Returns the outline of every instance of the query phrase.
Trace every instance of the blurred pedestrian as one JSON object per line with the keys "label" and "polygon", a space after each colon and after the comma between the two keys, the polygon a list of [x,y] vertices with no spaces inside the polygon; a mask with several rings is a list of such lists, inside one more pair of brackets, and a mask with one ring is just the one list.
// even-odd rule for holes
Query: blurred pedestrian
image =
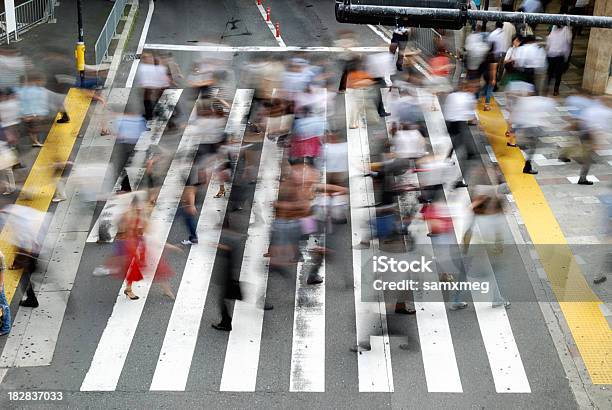
{"label": "blurred pedestrian", "polygon": [[11,204],[0,209],[0,214],[4,219],[4,223],[5,229],[9,229],[11,233],[9,240],[15,247],[15,256],[12,266],[8,269],[13,270],[22,269],[22,288],[27,298],[19,302],[21,306],[35,308],[40,306],[31,281],[31,277],[38,267],[38,261],[44,238],[47,231],[49,216],[46,212],[41,212],[29,207],[21,205]]}
{"label": "blurred pedestrian", "polygon": [[343,49],[341,53],[338,54],[338,61],[341,71],[340,83],[338,88],[338,92],[343,93],[346,89],[348,70],[348,66],[355,57],[353,52],[349,50],[356,45],[355,36],[353,32],[349,30],[342,30],[338,32],[338,39],[334,41],[334,45]]}
{"label": "blurred pedestrian", "polygon": [[12,326],[11,317],[11,313],[9,304],[6,297],[5,288],[5,282],[6,264],[4,255],[0,250],[0,315],[0,336],[4,336],[9,334]]}
{"label": "blurred pedestrian", "polygon": [[548,67],[547,71],[546,94],[549,91],[550,83],[554,80],[553,96],[558,96],[563,73],[566,71],[571,50],[571,41],[572,36],[570,26],[560,26],[554,25],[546,40],[546,48]]}
{"label": "blurred pedestrian", "polygon": [[215,329],[222,331],[232,331],[232,326],[231,307],[232,301],[243,300],[243,293],[239,279],[240,273],[237,259],[243,246],[243,242],[241,236],[237,233],[228,229],[224,229],[218,245],[218,254],[223,267],[219,272],[219,278],[217,281],[220,286],[220,292],[218,300],[218,305],[221,316],[221,322],[210,325]]}
{"label": "blurred pedestrian", "polygon": [[527,147],[523,173],[530,174],[536,174],[539,172],[533,168],[532,160],[536,150],[539,138],[546,135],[546,130],[550,125],[547,120],[547,117],[555,112],[556,104],[553,99],[534,95],[535,91],[532,85],[528,84],[531,92],[524,96],[518,97],[511,114],[513,127],[521,132],[519,136],[525,142]]}
{"label": "blurred pedestrian", "polygon": [[374,83],[369,74],[365,71],[361,60],[356,59],[351,62],[347,69],[348,70],[347,81],[347,88],[352,89],[352,96],[349,100],[351,104],[347,109],[349,113],[349,129],[355,129],[359,127],[362,118],[361,101],[364,91],[371,87]]}
{"label": "blurred pedestrian", "polygon": [[42,138],[44,141],[44,132],[48,124],[52,122],[54,114],[61,110],[65,111],[63,107],[64,96],[59,94],[54,93],[44,88],[44,77],[39,73],[31,73],[24,81],[23,86],[17,89],[17,94],[20,101],[21,115],[33,147],[43,147]]}
{"label": "blurred pedestrian", "polygon": [[404,51],[408,43],[411,32],[411,29],[402,25],[397,25],[394,29],[392,35],[391,41],[389,47],[389,52],[393,55],[395,60],[395,55],[397,52],[397,58],[395,61],[396,68],[399,72],[403,70],[404,55]]}
{"label": "blurred pedestrian", "polygon": [[[2,195],[11,195],[15,191],[16,187],[13,171],[13,167],[19,163],[19,161],[13,150],[8,144],[7,142],[0,140],[0,173],[5,177],[3,181],[0,182],[4,188]],[[0,137],[4,131],[0,130]]]}
{"label": "blurred pedestrian", "polygon": [[[479,85],[477,81],[465,81],[461,86],[459,90],[448,95],[445,101],[443,110],[448,130],[450,136],[455,150],[459,159],[472,159],[476,156],[478,152],[474,144],[469,128],[469,123],[475,119],[476,105],[476,99],[473,92],[478,89]],[[452,154],[452,148],[449,154],[449,158]]]}
{"label": "blurred pedestrian", "polygon": [[145,120],[130,103],[125,110],[125,114],[121,115],[115,122],[115,126],[116,140],[114,152],[114,168],[115,174],[120,180],[120,192],[124,193],[133,191],[130,183],[128,174],[124,171],[130,159],[134,152],[135,147],[142,134],[147,130],[147,126]]}

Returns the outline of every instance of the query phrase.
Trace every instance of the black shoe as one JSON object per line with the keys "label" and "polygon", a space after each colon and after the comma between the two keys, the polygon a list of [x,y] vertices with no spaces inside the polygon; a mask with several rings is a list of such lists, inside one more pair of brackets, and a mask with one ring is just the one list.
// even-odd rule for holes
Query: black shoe
{"label": "black shoe", "polygon": [[509,147],[517,147],[517,144],[512,144],[508,142],[505,144]]}
{"label": "black shoe", "polygon": [[24,307],[37,308],[39,305],[37,299],[28,299],[20,301],[19,305]]}
{"label": "black shoe", "polygon": [[607,279],[606,275],[603,275],[596,277],[593,281],[594,284],[599,284],[605,282]]}
{"label": "black shoe", "polygon": [[527,174],[534,175],[538,174],[538,171],[532,169],[526,170],[524,168],[523,173]]}
{"label": "black shoe", "polygon": [[593,182],[586,179],[586,178],[582,178],[578,180],[577,184],[584,185],[593,185]]}
{"label": "black shoe", "polygon": [[358,344],[351,347],[350,350],[353,352],[358,352],[371,351],[371,346],[368,342],[368,344]]}
{"label": "black shoe", "polygon": [[315,275],[310,275],[307,280],[307,284],[310,285],[314,285],[318,284],[323,283],[323,278],[317,274],[313,274]]}
{"label": "black shoe", "polygon": [[457,181],[454,186],[456,188],[465,188],[469,186],[463,181]]}
{"label": "black shoe", "polygon": [[558,160],[562,162],[566,162],[565,163],[571,162],[570,158],[564,157],[558,157]]}
{"label": "black shoe", "polygon": [[387,112],[382,112],[384,113],[379,113],[379,115],[381,118],[386,117],[391,115],[391,114]]}
{"label": "black shoe", "polygon": [[218,324],[212,324],[211,327],[217,330],[222,331],[231,331],[232,329],[232,328],[231,324],[227,324],[222,322]]}
{"label": "black shoe", "polygon": [[62,113],[62,114],[61,118],[56,121],[57,123],[61,124],[70,122],[70,118],[69,117],[66,113]]}
{"label": "black shoe", "polygon": [[274,308],[275,307],[271,304],[267,302],[264,305],[263,310],[266,311],[273,310]]}
{"label": "black shoe", "polygon": [[415,312],[417,311],[411,308],[409,309],[405,307],[396,307],[395,309],[395,313],[399,314],[403,314],[410,315],[417,313]]}

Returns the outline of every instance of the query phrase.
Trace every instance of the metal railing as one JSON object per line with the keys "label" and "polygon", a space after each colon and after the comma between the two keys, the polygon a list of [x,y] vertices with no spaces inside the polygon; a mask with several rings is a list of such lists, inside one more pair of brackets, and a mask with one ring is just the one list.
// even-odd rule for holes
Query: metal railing
{"label": "metal railing", "polygon": [[436,55],[436,41],[442,37],[438,32],[433,29],[429,28],[420,28],[414,27],[414,40],[417,46],[426,53],[431,56]]}
{"label": "metal railing", "polygon": [[109,58],[108,53],[109,47],[116,34],[117,27],[124,14],[125,6],[132,3],[128,0],[116,0],[114,5],[100,34],[95,44],[95,65],[99,64]]}
{"label": "metal railing", "polygon": [[[17,30],[13,33],[15,40],[19,40],[20,35],[35,26],[49,21],[53,21],[55,17],[54,11],[56,0],[30,0],[15,6],[15,14]],[[0,44],[10,41],[6,28],[6,13],[0,13]]]}

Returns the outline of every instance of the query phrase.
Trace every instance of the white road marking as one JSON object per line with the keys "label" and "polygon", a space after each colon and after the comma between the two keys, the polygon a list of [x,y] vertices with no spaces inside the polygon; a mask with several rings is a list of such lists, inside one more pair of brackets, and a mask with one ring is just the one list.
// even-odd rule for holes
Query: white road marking
{"label": "white road marking", "polygon": [[262,4],[258,4],[257,6],[264,20],[264,21],[272,33],[272,34],[280,47],[285,48],[286,46],[285,42],[283,41],[282,36],[277,37],[276,34],[276,30],[275,25],[272,21],[273,20],[271,12],[271,21],[267,21],[266,20],[267,16],[267,12]]}
{"label": "white road marking", "polygon": [[485,145],[485,147],[491,163],[496,163],[498,162],[495,154],[491,146],[489,145]]}
{"label": "white road marking", "polygon": [[[480,282],[488,279],[492,291],[487,294],[476,291],[471,291],[482,337],[488,357],[497,393],[530,393],[531,391],[518,348],[510,324],[507,313],[504,307],[492,308],[490,299],[491,295],[498,286],[487,254],[483,253],[482,257],[471,259],[478,262],[478,268],[482,269],[481,276],[472,278],[468,273],[468,280]],[[449,138],[444,119],[437,98],[435,98],[436,111],[425,111],[424,115],[435,155],[443,155],[443,152],[438,152],[441,145],[448,144]],[[445,185],[444,190],[448,204],[458,210],[467,210],[471,202],[467,188],[457,188],[452,193]],[[451,211],[458,245],[462,243],[463,235],[467,228],[467,221],[464,214],[459,215]],[[474,226],[472,238],[473,243],[482,243],[482,238],[478,226]],[[453,156],[455,167],[459,167],[455,154]]]}
{"label": "white road marking", "polygon": [[388,44],[391,42],[389,37],[381,30],[378,29],[378,28],[371,24],[366,25],[378,36],[384,41]]}
{"label": "white road marking", "polygon": [[[268,138],[266,129],[258,173],[258,179],[253,198],[248,235],[245,245],[240,275],[241,286],[246,286],[250,292],[243,294],[244,300],[235,302],[233,314],[232,327],[228,341],[220,387],[220,391],[255,391],[261,343],[262,328],[264,315],[263,306],[266,293],[268,273],[268,260],[261,255],[267,252],[270,238],[270,227],[273,216],[272,202],[277,199],[281,169],[280,165],[282,150],[276,146],[276,142]],[[258,221],[260,212],[264,222]]]}
{"label": "white road marking", "polygon": [[[155,206],[150,218],[150,225],[146,239],[147,243],[147,264],[143,273],[144,279],[133,284],[134,293],[141,298],[137,300],[130,300],[125,297],[122,286],[119,292],[111,315],[100,339],[90,366],[81,386],[80,391],[113,391],[116,387],[147,299],[148,293],[178,207],[183,191],[186,174],[191,168],[198,145],[193,142],[193,133],[186,129],[166,176]],[[193,125],[196,115],[196,110],[194,106],[187,128]]]}
{"label": "white road marking", "polygon": [[[66,190],[69,200],[58,204],[50,224],[42,249],[41,258],[48,260],[42,284],[37,294],[42,307],[38,309],[18,309],[0,359],[0,367],[21,367],[51,365],[68,300],[78,271],[87,235],[95,209],[95,203],[85,202],[79,192],[81,182],[78,170],[81,166],[99,164],[103,170],[110,160],[115,137],[99,135],[99,126],[103,116],[103,105],[97,105],[93,115],[92,124],[88,127],[75,160],[75,168],[66,181]],[[115,88],[106,96],[108,104],[123,108],[127,103],[130,90]],[[93,190],[102,185],[102,180],[92,181]]]}
{"label": "white road marking", "polygon": [[[305,264],[300,262],[297,267],[294,313],[291,362],[290,385],[290,392],[325,392],[325,263],[324,258],[317,274],[323,278],[323,283],[316,285],[310,285],[306,284],[307,276],[303,273],[304,265],[308,266],[308,259]],[[327,119],[327,97],[322,102],[325,106],[323,110]],[[321,173],[323,183],[325,183],[325,165]],[[327,89],[320,89],[315,91],[325,93]]]}
{"label": "white road marking", "polygon": [[[199,243],[191,246],[174,304],[151,385],[149,390],[170,391],[185,391],[193,356],[214,264],[217,248],[213,245],[219,242],[222,229],[219,219],[223,220],[228,202],[227,197],[213,198],[220,185],[215,177],[208,186],[197,227]],[[236,136],[241,142],[246,126],[246,120],[251,104],[253,89],[237,89],[226,127],[226,132],[233,130],[240,130]],[[225,184],[227,193],[231,193],[231,182]]]}
{"label": "white road marking", "polygon": [[[138,44],[136,53],[138,56],[141,55],[145,47],[145,43],[151,22],[152,17],[154,10],[154,0],[149,0],[148,11]],[[136,58],[132,63],[126,82],[126,88],[131,88],[133,84],[138,68],[140,58]]]}
{"label": "white road marking", "polygon": [[[394,392],[391,362],[389,337],[387,330],[386,309],[382,292],[378,295],[378,302],[362,301],[362,260],[372,261],[372,249],[362,250],[353,247],[352,252],[357,343],[370,342],[371,350],[357,353],[358,363],[359,392]],[[375,218],[374,201],[374,195],[372,179],[363,175],[369,164],[369,145],[367,129],[365,122],[365,111],[364,94],[358,90],[348,89],[345,95],[348,149],[350,202],[352,244],[359,243],[362,226],[369,226],[369,222]],[[350,129],[351,113],[352,108],[357,108],[361,113],[358,128]],[[374,239],[371,246],[377,246]],[[353,104],[354,99],[358,100]]]}
{"label": "white road marking", "polygon": [[[463,392],[462,385],[458,368],[443,295],[441,291],[437,290],[421,291],[414,293],[418,332],[428,392],[447,392],[459,393]],[[416,230],[414,225],[411,230],[414,236],[415,242],[423,250],[433,251],[430,238],[426,234],[425,229]],[[390,98],[399,98],[399,91],[395,88],[391,93],[381,90],[386,102],[384,106],[392,108],[394,105],[390,103]],[[419,279],[421,283],[425,281],[433,283],[439,280],[437,274],[432,272],[424,272]],[[391,112],[391,117],[386,117],[388,134],[390,136],[390,128],[393,122],[389,119],[396,113]],[[407,215],[401,199],[399,203],[401,216]],[[412,174],[414,184],[418,185],[418,179]]]}
{"label": "white road marking", "polygon": [[[311,47],[289,46],[284,47],[262,46],[215,46],[193,45],[167,44],[146,43],[144,49],[157,50],[200,52],[288,52],[334,52],[332,53],[346,52],[346,49],[341,47],[333,47],[317,46]],[[348,50],[356,52],[375,52],[388,51],[388,47],[352,47]]]}
{"label": "white road marking", "polygon": [[[172,114],[172,109],[165,118],[156,118],[147,125],[152,129],[140,135],[128,165],[124,171],[128,174],[131,187],[135,191],[140,184],[145,170],[146,153],[150,146],[158,144]],[[99,238],[99,229],[100,223],[103,219],[108,220],[111,224],[110,233],[111,241],[113,241],[117,232],[117,224],[120,217],[129,205],[132,199],[132,195],[122,194],[120,195],[112,195],[106,202],[87,239],[88,243],[97,242]],[[169,89],[164,91],[157,104],[157,108],[166,107],[175,107],[183,90],[180,89]],[[123,174],[118,176],[114,189],[116,190],[120,189],[120,182]]]}

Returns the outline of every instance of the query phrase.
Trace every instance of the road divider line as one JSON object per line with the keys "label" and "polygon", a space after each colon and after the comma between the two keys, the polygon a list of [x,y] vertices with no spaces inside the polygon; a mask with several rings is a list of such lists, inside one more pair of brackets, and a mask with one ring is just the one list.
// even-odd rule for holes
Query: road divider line
{"label": "road divider line", "polygon": [[272,22],[270,10],[271,10],[269,6],[266,11],[262,4],[257,3],[256,5],[262,16],[264,21],[270,30],[276,41],[281,48],[287,48],[285,43],[280,35],[280,31],[277,32],[275,25]]}
{"label": "road divider line", "polygon": [[268,138],[268,129],[266,129],[259,165],[257,182],[253,199],[248,230],[240,272],[241,287],[246,288],[243,296],[245,300],[237,300],[234,305],[232,328],[228,340],[220,386],[220,391],[242,391],[251,392],[255,391],[259,361],[264,313],[263,309],[266,295],[269,259],[262,256],[268,252],[271,222],[273,218],[273,202],[277,199],[281,169],[282,149],[278,147],[275,141]]}
{"label": "road divider line", "polygon": [[372,24],[368,24],[367,27],[369,28],[386,43],[388,44],[391,42],[390,39],[384,32],[373,25]]}
{"label": "road divider line", "polygon": [[612,384],[612,331],[599,306],[601,302],[587,283],[560,226],[548,204],[544,194],[540,188],[536,178],[522,173],[524,159],[519,150],[506,147],[504,133],[508,127],[498,105],[494,103],[490,112],[480,111],[481,125],[494,151],[525,225],[536,250],[583,361],[594,384]]}
{"label": "road divider line", "polygon": [[[121,174],[117,176],[117,180],[114,186],[114,190],[119,190],[122,177],[126,173],[132,188],[135,192],[139,186],[145,171],[144,167],[146,159],[147,151],[150,146],[158,144],[164,132],[182,92],[182,89],[170,89],[164,91],[156,106],[156,113],[161,110],[168,111],[166,115],[156,118],[148,123],[150,130],[142,134],[139,138],[133,152],[128,165],[124,169]],[[109,224],[109,242],[114,241],[117,231],[117,226],[119,218],[128,207],[133,197],[132,195],[126,194],[112,194],[106,202],[87,239],[89,243],[97,242],[99,238],[99,232],[100,224],[103,220]],[[132,172],[128,172],[129,167]]]}
{"label": "road divider line", "polygon": [[[310,47],[290,46],[281,47],[267,46],[215,46],[193,45],[169,44],[146,43],[144,49],[155,50],[180,51],[197,52],[287,52],[326,52],[337,53],[346,52],[347,49],[340,47],[336,47],[314,46]],[[351,47],[347,50],[355,52],[375,52],[388,51],[388,47]]]}
{"label": "road divider line", "polygon": [[[199,330],[217,252],[215,244],[219,243],[222,229],[221,224],[226,212],[228,201],[227,197],[213,198],[220,185],[217,178],[213,178],[207,189],[197,227],[200,242],[191,246],[168,325],[151,384],[150,390],[159,391],[184,391],[187,383],[194,351],[197,343]],[[241,144],[254,90],[246,89],[237,89],[226,126],[226,133],[233,133]],[[231,194],[231,182],[226,184],[226,193]]]}
{"label": "road divider line", "polygon": [[[150,218],[148,233],[145,239],[147,243],[147,263],[143,273],[144,279],[133,284],[134,293],[141,298],[137,300],[131,300],[125,297],[122,286],[118,294],[110,317],[100,339],[88,371],[80,387],[80,391],[111,391],[115,390],[147,299],[149,291],[182,195],[187,174],[191,169],[194,157],[198,146],[193,137],[194,133],[190,132],[185,132],[180,142],[172,162],[168,170]],[[193,127],[197,116],[196,107],[194,107],[186,128]]]}
{"label": "road divider line", "polygon": [[[362,301],[362,265],[372,261],[373,249],[362,250],[353,245],[359,244],[363,228],[372,230],[370,223],[375,217],[373,183],[371,177],[364,177],[364,170],[368,169],[370,161],[369,145],[365,111],[364,95],[361,90],[348,89],[345,95],[349,172],[349,188],[351,223],[351,240],[353,270],[357,344],[370,342],[371,350],[357,353],[359,386],[359,392],[394,392],[389,339],[386,318],[386,308],[382,292],[378,291],[376,295],[378,302]],[[358,128],[350,129],[353,108],[360,111]],[[371,295],[372,291],[366,288],[365,294]],[[375,239],[370,247],[377,247]]]}
{"label": "road divider line", "polygon": [[126,88],[132,88],[135,77],[137,73],[140,60],[140,56],[143,52],[146,39],[150,26],[154,9],[155,4],[154,0],[149,0],[147,15],[145,21],[138,44],[136,53],[137,57],[132,63],[128,76],[126,80]]}
{"label": "road divider line", "polygon": [[[486,252],[481,252],[476,256],[471,257],[481,276],[472,276],[473,272],[468,273],[468,280],[476,282],[486,280],[490,283],[490,292],[486,294],[475,290],[470,291],[472,296],[481,334],[489,362],[497,393],[531,393],[530,387],[512,330],[506,310],[503,306],[493,309],[491,302],[491,296],[498,286],[490,261]],[[424,114],[434,155],[443,157],[448,154],[440,149],[451,143],[444,118],[437,97],[421,92],[420,96],[423,100],[432,101],[435,107],[435,111],[425,110]],[[451,209],[452,218],[457,244],[461,244],[469,222],[464,210],[469,208],[471,201],[467,188],[456,188],[452,193],[447,186],[443,186],[448,205]],[[477,224],[473,228],[472,243],[483,243]],[[454,152],[452,160],[460,175],[459,163]]]}
{"label": "road divider line", "polygon": [[[305,273],[313,262],[308,254],[306,261],[297,263],[296,287],[295,295],[293,329],[291,362],[290,385],[290,392],[325,392],[325,386],[325,289],[326,285],[325,278],[325,255],[317,273],[323,278],[323,283],[312,285],[307,284],[307,277]],[[322,111],[327,122],[327,89],[316,89],[314,93],[321,93],[325,97],[320,104],[324,104]],[[325,184],[326,180],[325,162],[321,171],[321,182]],[[308,247],[314,246],[314,238],[310,237]],[[324,246],[326,240],[316,245]]]}

